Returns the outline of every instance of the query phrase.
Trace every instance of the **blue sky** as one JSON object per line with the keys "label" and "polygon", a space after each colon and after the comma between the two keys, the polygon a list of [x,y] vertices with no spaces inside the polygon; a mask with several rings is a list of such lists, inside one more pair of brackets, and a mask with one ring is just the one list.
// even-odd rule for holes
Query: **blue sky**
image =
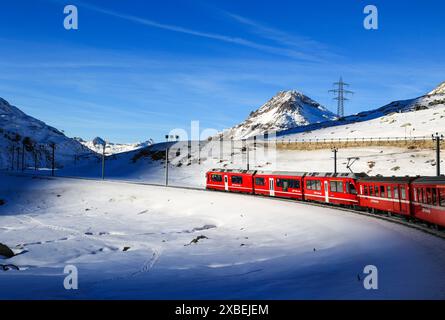
{"label": "blue sky", "polygon": [[[220,130],[236,124],[280,90],[297,89],[334,111],[337,106],[328,91],[341,74],[355,94],[345,108],[348,114],[381,106],[394,100],[412,98],[428,92],[445,79],[444,1],[367,1],[351,0],[333,1],[319,0],[305,1],[289,0],[261,1],[245,0],[187,1],[171,0],[155,1],[117,0],[99,1],[17,0],[0,3],[0,96],[32,115],[64,131],[69,136],[80,136],[89,140],[97,135],[116,142],[138,141],[153,138],[158,141],[173,128],[189,129],[191,120],[200,120],[201,129],[210,128]],[[63,7],[68,4],[76,4],[79,10],[79,29],[68,31],[63,28]],[[369,31],[363,28],[363,8],[368,4],[375,4],[379,10],[379,30]]]}

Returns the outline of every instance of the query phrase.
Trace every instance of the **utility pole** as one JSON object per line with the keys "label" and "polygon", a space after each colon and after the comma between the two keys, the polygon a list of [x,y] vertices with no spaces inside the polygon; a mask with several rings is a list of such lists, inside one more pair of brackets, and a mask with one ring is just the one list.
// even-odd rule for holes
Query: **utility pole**
{"label": "utility pole", "polygon": [[244,150],[245,148],[246,153],[247,169],[248,172],[250,168],[249,157],[249,147],[247,141],[247,139],[243,139],[242,142],[243,142],[242,146],[242,150]]}
{"label": "utility pole", "polygon": [[106,142],[105,140],[103,144],[102,161],[102,180],[106,179],[105,178],[105,154],[106,146]]}
{"label": "utility pole", "polygon": [[52,149],[52,168],[51,173],[52,171],[51,175],[54,176],[55,174],[55,151],[56,145],[53,141],[52,143],[51,141],[50,146]]}
{"label": "utility pole", "polygon": [[165,136],[166,140],[165,158],[165,186],[168,186],[168,154],[169,153],[168,140],[169,136],[167,135]]}
{"label": "utility pole", "polygon": [[37,150],[34,149],[33,151],[34,161],[34,170],[37,171],[38,167],[37,169],[37,165],[38,157]]}
{"label": "utility pole", "polygon": [[200,166],[201,162],[201,142],[199,138],[198,143],[198,163]]}
{"label": "utility pole", "polygon": [[18,145],[16,150],[17,150],[16,166],[17,171],[19,171],[20,165],[19,160],[20,162],[19,158],[20,160],[20,148]]}
{"label": "utility pole", "polygon": [[337,174],[337,156],[338,148],[334,147],[333,147],[331,151],[334,153],[334,174]]}
{"label": "utility pole", "polygon": [[220,139],[220,153],[219,151],[220,159],[220,163],[222,163],[223,155],[223,145],[224,139],[223,141],[223,137],[221,134]]}
{"label": "utility pole", "polygon": [[191,152],[192,146],[192,142],[189,138],[188,143],[188,164],[191,165],[192,163],[192,156]]}
{"label": "utility pole", "polygon": [[329,91],[331,93],[337,94],[337,97],[334,98],[335,101],[336,99],[338,103],[337,106],[337,116],[340,117],[344,117],[344,102],[348,100],[346,97],[347,94],[353,94],[353,92],[345,89],[346,86],[347,88],[350,84],[343,82],[342,78],[341,76],[339,81],[334,83],[334,85],[338,87],[337,88]]}
{"label": "utility pole", "polygon": [[15,151],[15,145],[11,145],[12,158],[11,161],[12,159],[11,164],[11,171],[15,170],[14,169]]}
{"label": "utility pole", "polygon": [[25,144],[23,140],[22,145],[22,159],[21,159],[22,173],[25,169]]}
{"label": "utility pole", "polygon": [[444,140],[444,136],[441,134],[437,133],[434,135],[433,133],[432,138],[434,142],[435,140],[436,144],[436,167],[437,173],[436,171],[437,176],[440,176],[441,174],[440,161],[440,142]]}

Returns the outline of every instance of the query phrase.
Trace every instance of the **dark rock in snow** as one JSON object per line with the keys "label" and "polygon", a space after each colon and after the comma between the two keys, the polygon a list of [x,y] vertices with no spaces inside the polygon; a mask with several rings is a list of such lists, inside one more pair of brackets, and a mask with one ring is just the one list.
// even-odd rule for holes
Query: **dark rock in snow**
{"label": "dark rock in snow", "polygon": [[13,251],[7,246],[1,243],[0,244],[0,256],[5,256],[3,257],[9,258],[13,257],[15,255]]}

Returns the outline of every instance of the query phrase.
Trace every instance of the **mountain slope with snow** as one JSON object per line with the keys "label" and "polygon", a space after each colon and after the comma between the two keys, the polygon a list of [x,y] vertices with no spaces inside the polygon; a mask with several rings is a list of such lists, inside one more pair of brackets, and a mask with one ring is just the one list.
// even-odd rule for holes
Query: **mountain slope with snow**
{"label": "mountain slope with snow", "polygon": [[442,83],[432,91],[427,95],[444,95],[445,93],[445,81]]}
{"label": "mountain slope with snow", "polygon": [[334,114],[329,111],[324,107],[303,94],[296,91],[283,91],[280,92],[257,110],[251,113],[247,119],[238,125],[224,132],[224,136],[230,139],[238,140],[247,138],[267,132],[271,132],[280,131],[310,124],[323,122],[328,120],[332,120],[336,118]]}
{"label": "mountain slope with snow", "polygon": [[[317,130],[339,126],[343,126],[357,123],[357,129],[356,134],[360,135],[360,131],[361,123],[384,117],[388,117],[398,113],[402,114],[400,117],[419,111],[428,110],[424,116],[431,116],[440,111],[445,105],[445,82],[428,94],[417,98],[405,100],[395,101],[377,109],[361,112],[357,114],[344,117],[336,120],[302,126],[278,132],[276,136],[288,138],[290,134],[308,133],[309,132],[317,139]],[[389,126],[378,132],[378,136],[390,136],[394,126]],[[442,131],[445,126],[445,121],[440,120],[437,126],[430,127],[431,131]],[[422,122],[426,120],[420,117],[415,121]],[[348,135],[340,137],[345,139]]]}
{"label": "mountain slope with snow", "polygon": [[51,152],[49,144],[54,142],[56,146],[56,163],[60,164],[73,159],[75,155],[87,157],[95,155],[92,151],[73,139],[67,137],[61,132],[55,128],[50,126],[45,123],[26,114],[0,97],[0,168],[7,168],[10,166],[12,154],[12,148],[22,148],[25,143],[25,160],[26,164],[34,163],[36,152],[40,166],[47,166],[49,162]]}
{"label": "mountain slope with snow", "polygon": [[78,141],[85,146],[95,152],[102,154],[103,150],[103,146],[105,143],[105,155],[111,155],[127,152],[144,148],[150,146],[155,142],[151,139],[143,142],[131,143],[126,144],[122,143],[105,142],[105,140],[99,137],[97,137],[90,141],[86,141],[81,138],[73,138]]}

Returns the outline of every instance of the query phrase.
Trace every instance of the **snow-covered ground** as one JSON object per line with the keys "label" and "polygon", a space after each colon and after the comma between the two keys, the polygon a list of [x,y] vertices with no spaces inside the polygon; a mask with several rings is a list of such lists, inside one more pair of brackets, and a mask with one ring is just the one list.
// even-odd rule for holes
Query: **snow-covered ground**
{"label": "snow-covered ground", "polygon": [[433,133],[437,132],[445,134],[445,106],[441,105],[434,108],[423,110],[401,113],[394,113],[374,119],[368,121],[353,123],[345,125],[325,128],[301,133],[286,135],[277,139],[285,141],[291,140],[326,139],[343,139],[389,137],[406,138],[408,139],[418,137],[430,137]]}
{"label": "snow-covered ground", "polygon": [[[376,175],[392,176],[419,175],[431,176],[436,174],[436,159],[435,151],[431,149],[413,149],[390,147],[372,147],[339,149],[337,157],[338,172],[350,172],[347,168],[348,158],[359,157],[351,167],[354,172],[364,172],[371,176]],[[247,169],[247,153],[242,151],[243,142],[236,142],[232,145],[230,141],[224,142],[222,147],[223,155],[219,155],[221,150],[220,143],[215,142],[201,143],[200,153],[196,142],[192,143],[191,156],[189,160],[187,143],[177,143],[170,146],[169,159],[169,181],[170,185],[201,187],[205,187],[205,174],[209,169],[216,168]],[[255,149],[250,142],[249,149],[249,159],[250,169],[259,170],[276,170],[306,172],[332,172],[334,167],[333,154],[330,149],[305,151],[276,149],[274,142],[267,149],[260,141]],[[160,184],[165,184],[165,160],[152,160],[149,156],[139,158],[133,161],[138,152],[136,151],[117,155],[107,158],[105,165],[105,175],[107,179],[132,180]],[[63,169],[58,171],[57,175],[90,177],[97,178],[101,176],[101,161],[95,161],[83,166],[68,165]],[[149,149],[163,156],[165,148],[163,144],[154,145]],[[441,158],[441,167],[445,169],[445,149]],[[45,171],[41,174],[49,174]]]}
{"label": "snow-covered ground", "polygon": [[[108,182],[10,176],[1,174],[0,197],[7,202],[0,209],[0,241],[11,247],[17,255],[9,259],[0,259],[0,264],[15,264],[20,270],[0,271],[0,298],[65,299],[103,298],[112,299],[122,298],[237,299],[378,299],[445,298],[445,278],[442,273],[445,262],[445,241],[427,234],[389,222],[345,212],[297,203],[223,193],[186,190]],[[378,267],[378,290],[365,290],[363,284],[363,269],[367,264]],[[65,276],[63,272],[66,265],[74,265],[78,268],[79,290],[65,290],[63,284]],[[205,237],[193,244],[200,235]]]}

